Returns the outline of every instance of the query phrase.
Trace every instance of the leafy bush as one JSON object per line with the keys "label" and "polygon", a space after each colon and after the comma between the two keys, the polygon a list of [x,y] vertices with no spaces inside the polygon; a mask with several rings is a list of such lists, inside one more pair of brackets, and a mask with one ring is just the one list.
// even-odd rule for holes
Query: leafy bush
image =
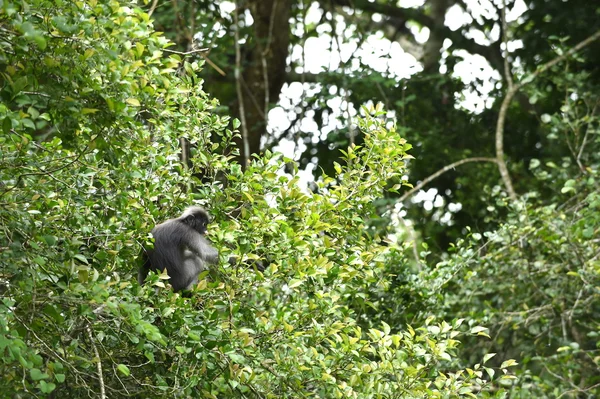
{"label": "leafy bush", "polygon": [[[473,233],[456,245],[454,255],[439,263],[434,271],[425,273],[413,289],[424,298],[429,310],[436,310],[437,317],[450,318],[459,315],[490,328],[491,341],[465,342],[464,350],[459,357],[468,362],[490,352],[500,354],[499,358],[515,358],[520,364],[515,372],[519,379],[511,387],[511,397],[531,398],[579,397],[592,398],[597,396],[600,379],[600,306],[600,240],[600,168],[600,139],[597,128],[599,119],[594,110],[600,100],[586,74],[568,74],[553,76],[552,82],[568,95],[558,114],[541,116],[550,150],[558,146],[556,141],[567,141],[562,145],[570,149],[570,156],[562,158],[560,166],[551,161],[543,165],[535,159],[530,162],[530,170],[547,186],[543,194],[533,191],[524,196],[523,202],[511,206],[508,217],[497,231],[481,234]],[[496,197],[495,207],[507,207],[506,200]],[[533,93],[544,93],[538,88],[533,88]]]}
{"label": "leafy bush", "polygon": [[[0,389],[12,396],[55,394],[64,397],[208,397],[468,397],[485,385],[481,365],[465,371],[451,367],[462,319],[450,324],[430,318],[417,328],[376,322],[357,325],[357,312],[369,305],[367,291],[390,284],[385,263],[399,252],[382,237],[365,233],[365,221],[374,211],[373,201],[387,188],[387,182],[402,176],[409,147],[393,128],[386,129],[377,109],[366,113],[359,124],[366,137],[363,146],[348,149],[335,177],[321,176],[318,194],[300,191],[296,177],[281,172],[291,161],[269,153],[254,160],[245,170],[231,162],[234,131],[228,129],[229,120],[214,115],[215,101],[207,98],[196,75],[200,65],[181,62],[179,55],[168,52],[169,42],[153,30],[148,16],[134,2],[70,2],[37,0],[30,4],[8,0],[2,3],[0,65],[4,83],[1,89],[0,227],[4,233],[0,243],[0,279],[2,294],[0,309]],[[211,237],[226,259],[230,254],[238,259],[237,265],[224,265],[204,275],[190,299],[163,289],[165,276],[153,274],[144,288],[135,283],[136,257],[153,224],[175,214],[191,202],[209,204],[216,221]],[[181,137],[193,144],[191,168],[181,166],[179,146]],[[256,258],[268,264],[264,274],[251,269]],[[201,174],[203,185],[193,178]]]}

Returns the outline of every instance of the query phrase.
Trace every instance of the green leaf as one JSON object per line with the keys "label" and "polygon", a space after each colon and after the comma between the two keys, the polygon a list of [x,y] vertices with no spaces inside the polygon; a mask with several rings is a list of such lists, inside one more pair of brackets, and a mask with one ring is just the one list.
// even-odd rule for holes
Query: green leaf
{"label": "green leaf", "polygon": [[29,41],[33,42],[43,51],[46,47],[46,40],[40,32],[36,30],[33,24],[29,22],[24,22],[19,26],[20,30],[23,34],[23,37],[27,38]]}
{"label": "green leaf", "polygon": [[500,367],[502,369],[517,365],[519,364],[513,359],[509,359],[509,360],[504,361]]}
{"label": "green leaf", "polygon": [[254,197],[249,193],[251,192],[246,191],[242,191],[242,195],[250,202],[254,202]]}
{"label": "green leaf", "polygon": [[483,362],[484,364],[490,359],[496,355],[496,353],[488,353],[483,356]]}
{"label": "green leaf", "polygon": [[135,47],[136,45],[136,53],[139,58],[143,53],[145,49],[145,46],[140,42],[136,42]]}
{"label": "green leaf", "polygon": [[489,336],[487,332],[489,330],[485,327],[479,326],[474,326],[470,331],[471,334],[474,334],[484,336],[489,338]]}
{"label": "green leaf", "polygon": [[46,243],[47,245],[52,246],[56,245],[57,240],[56,237],[50,235],[46,235],[42,237]]}
{"label": "green leaf", "polygon": [[303,282],[303,280],[296,279],[292,279],[288,284],[289,289],[290,288],[294,288],[300,286]]}
{"label": "green leaf", "polygon": [[49,382],[44,381],[40,381],[40,382],[39,386],[41,391],[44,393],[50,393],[56,389],[56,384]]}
{"label": "green leaf", "polygon": [[130,371],[128,367],[126,365],[122,364],[118,364],[117,369],[120,373],[126,376],[128,376],[130,375]]}
{"label": "green leaf", "polygon": [[73,255],[73,257],[78,260],[87,265],[89,265],[89,263],[87,259],[84,255],[80,254],[77,254]]}
{"label": "green leaf", "polygon": [[334,168],[338,175],[342,173],[342,169],[339,163],[335,162],[334,163]]}
{"label": "green leaf", "polygon": [[382,321],[383,329],[384,333],[387,335],[389,335],[391,331],[391,327],[386,323]]}
{"label": "green leaf", "polygon": [[30,369],[30,375],[32,379],[32,380],[37,381],[49,378],[49,376],[47,373],[43,373],[42,371],[37,368],[34,368]]}
{"label": "green leaf", "polygon": [[129,104],[133,106],[140,107],[141,105],[138,99],[136,98],[131,97],[131,98],[126,99],[126,102]]}
{"label": "green leaf", "polygon": [[12,128],[12,120],[8,116],[4,118],[3,123],[3,132],[6,134],[10,133],[10,131]]}

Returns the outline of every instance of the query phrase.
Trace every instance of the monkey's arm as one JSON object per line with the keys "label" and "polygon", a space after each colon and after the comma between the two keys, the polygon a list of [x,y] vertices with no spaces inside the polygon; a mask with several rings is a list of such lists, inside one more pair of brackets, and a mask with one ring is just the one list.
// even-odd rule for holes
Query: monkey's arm
{"label": "monkey's arm", "polygon": [[195,239],[188,243],[188,248],[195,253],[202,259],[206,262],[213,264],[218,263],[219,255],[217,250],[202,236],[198,234]]}
{"label": "monkey's arm", "polygon": [[138,273],[138,281],[141,286],[144,282],[144,281],[147,276],[151,266],[149,257],[147,251],[143,248],[141,251],[140,255],[138,257],[138,262],[137,262],[139,266]]}

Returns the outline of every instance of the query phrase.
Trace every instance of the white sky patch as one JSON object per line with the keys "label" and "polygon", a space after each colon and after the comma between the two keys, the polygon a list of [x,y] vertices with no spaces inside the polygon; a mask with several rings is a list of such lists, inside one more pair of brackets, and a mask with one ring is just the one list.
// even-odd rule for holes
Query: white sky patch
{"label": "white sky patch", "polygon": [[398,42],[391,42],[385,38],[373,39],[366,41],[361,49],[355,53],[359,56],[363,64],[368,66],[381,73],[387,73],[395,76],[398,80],[410,78],[414,74],[422,70],[421,65],[414,56],[404,51]]}
{"label": "white sky patch", "polygon": [[514,4],[513,3],[513,8],[508,11],[506,15],[506,19],[508,23],[518,20],[521,16],[524,13],[529,9],[523,0],[516,0]]}
{"label": "white sky patch", "polygon": [[455,54],[460,55],[464,59],[456,64],[453,71],[453,75],[458,77],[464,82],[468,84],[473,83],[480,79],[478,83],[478,91],[467,89],[460,94],[464,97],[459,102],[460,106],[475,113],[480,113],[486,108],[490,108],[493,104],[493,99],[488,95],[494,88],[495,84],[500,81],[501,77],[499,73],[492,68],[485,58],[479,55],[473,55],[463,50],[458,50]]}
{"label": "white sky patch", "polygon": [[467,6],[469,11],[476,21],[483,25],[485,19],[492,20],[497,18],[496,8],[492,2],[488,0],[466,0],[465,3]]}
{"label": "white sky patch", "polygon": [[399,0],[398,2],[400,7],[407,8],[414,8],[419,7],[424,5],[425,1],[426,0]]}
{"label": "white sky patch", "polygon": [[408,21],[407,26],[418,43],[423,44],[429,39],[430,34],[430,30],[428,27],[422,26],[419,25],[410,21]]}
{"label": "white sky patch", "polygon": [[318,2],[313,2],[309,8],[306,15],[305,23],[308,25],[312,25],[316,24],[320,21],[322,13]]}
{"label": "white sky patch", "polygon": [[462,204],[458,203],[449,203],[448,206],[448,210],[451,212],[455,213],[461,210],[462,208]]}
{"label": "white sky patch", "polygon": [[518,49],[522,49],[524,46],[522,40],[516,40],[512,41],[508,41],[507,43],[509,52],[511,52],[511,53]]}
{"label": "white sky patch", "polygon": [[289,118],[289,113],[285,111],[282,107],[275,107],[269,111],[268,118],[270,127],[278,131],[284,131],[289,128],[291,124],[291,120]]}
{"label": "white sky patch", "polygon": [[453,31],[455,31],[466,25],[471,24],[473,20],[468,14],[467,15],[457,3],[448,9],[445,18],[445,25],[449,27]]}
{"label": "white sky patch", "polygon": [[[324,35],[319,37],[312,37],[307,39],[304,51],[305,68],[307,72],[317,74],[329,69],[335,69],[340,63],[339,53],[329,51],[331,37],[328,35]],[[303,49],[298,49],[298,53],[299,55]]]}
{"label": "white sky patch", "polygon": [[434,188],[431,188],[427,190],[422,190],[416,193],[412,198],[412,202],[414,203],[427,202],[431,202],[431,206],[433,206],[433,201],[438,192],[438,190]]}
{"label": "white sky patch", "polygon": [[225,1],[220,3],[219,2],[219,7],[221,15],[228,15],[232,13],[235,9],[236,7],[234,2]]}

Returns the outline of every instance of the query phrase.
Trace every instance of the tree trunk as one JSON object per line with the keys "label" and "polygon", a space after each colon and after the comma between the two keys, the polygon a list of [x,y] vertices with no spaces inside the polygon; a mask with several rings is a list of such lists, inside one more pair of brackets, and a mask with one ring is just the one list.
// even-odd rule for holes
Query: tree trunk
{"label": "tree trunk", "polygon": [[445,24],[444,26],[446,12],[450,4],[449,0],[430,0],[429,2],[431,9],[431,17],[433,21],[432,25],[430,27],[430,36],[424,46],[423,65],[425,73],[437,73],[439,68],[439,62],[441,58],[441,49],[446,36],[444,32]]}
{"label": "tree trunk", "polygon": [[[251,49],[242,47],[242,52],[247,52],[243,59],[248,60],[243,66],[243,90],[242,99],[244,103],[244,109],[250,154],[254,154],[260,151],[261,137],[266,134],[267,115],[270,105],[278,101],[280,92],[286,77],[286,62],[289,51],[290,35],[290,26],[289,22],[292,0],[249,0],[249,7],[254,21],[253,25],[254,35],[250,41]],[[239,104],[231,109],[239,113]],[[243,148],[243,143],[239,143],[239,149]]]}

